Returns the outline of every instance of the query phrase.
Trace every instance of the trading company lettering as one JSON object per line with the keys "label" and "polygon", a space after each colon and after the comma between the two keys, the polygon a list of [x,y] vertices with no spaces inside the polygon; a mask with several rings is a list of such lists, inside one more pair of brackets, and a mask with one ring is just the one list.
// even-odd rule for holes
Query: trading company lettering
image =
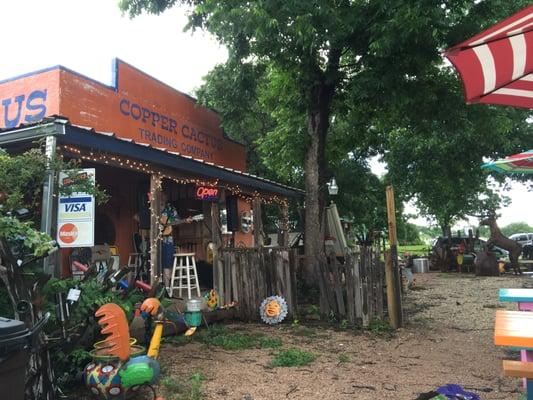
{"label": "trading company lettering", "polygon": [[[119,108],[122,115],[144,124],[146,128],[139,128],[139,134],[142,140],[151,142],[154,144],[167,146],[177,151],[198,156],[202,158],[212,159],[213,155],[212,151],[206,150],[205,147],[217,151],[223,151],[223,143],[222,139],[216,137],[197,128],[186,123],[179,122],[175,119],[169,116],[154,111],[142,105],[133,102],[126,98],[122,98],[119,103]],[[177,141],[175,137],[169,137],[166,132],[179,136],[193,143],[185,143]],[[149,129],[155,129],[165,131],[163,134],[155,132]],[[195,146],[194,142],[203,145],[204,147]]]}
{"label": "trading company lettering", "polygon": [[27,95],[25,94],[21,94],[8,98],[1,99],[0,127],[10,128],[14,128],[23,123],[32,123],[41,120],[46,114],[47,109],[46,108],[47,90],[35,90]]}

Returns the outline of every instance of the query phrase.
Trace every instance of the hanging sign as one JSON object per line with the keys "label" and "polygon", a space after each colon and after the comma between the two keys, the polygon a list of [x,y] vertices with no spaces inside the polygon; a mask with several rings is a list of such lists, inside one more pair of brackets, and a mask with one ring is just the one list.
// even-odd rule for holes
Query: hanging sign
{"label": "hanging sign", "polygon": [[219,190],[217,187],[199,186],[197,186],[196,191],[196,197],[198,200],[207,201],[214,201],[218,200]]}
{"label": "hanging sign", "polygon": [[[95,201],[94,196],[89,194],[76,192],[68,196],[59,195],[58,207],[57,241],[60,247],[90,247],[94,246],[94,233]],[[95,178],[95,168],[81,169],[75,177],[69,176],[65,172],[60,172],[59,183],[60,187],[70,186],[82,180],[91,180],[94,186]]]}

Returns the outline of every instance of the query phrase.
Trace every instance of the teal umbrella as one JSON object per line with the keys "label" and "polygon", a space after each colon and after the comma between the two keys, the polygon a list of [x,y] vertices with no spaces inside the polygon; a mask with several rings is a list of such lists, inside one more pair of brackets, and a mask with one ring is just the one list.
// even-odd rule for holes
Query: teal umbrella
{"label": "teal umbrella", "polygon": [[508,157],[491,162],[483,164],[481,168],[489,169],[498,172],[506,174],[533,174],[533,150],[528,150],[528,151],[514,155],[508,156]]}

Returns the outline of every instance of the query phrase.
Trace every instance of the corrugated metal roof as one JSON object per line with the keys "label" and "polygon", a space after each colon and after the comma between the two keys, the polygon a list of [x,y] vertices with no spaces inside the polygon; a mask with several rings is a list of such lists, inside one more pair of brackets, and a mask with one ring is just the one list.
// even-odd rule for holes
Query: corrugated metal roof
{"label": "corrugated metal roof", "polygon": [[190,160],[214,168],[251,179],[277,186],[300,195],[304,194],[304,191],[287,185],[276,182],[272,180],[242,171],[227,167],[173,151],[160,147],[154,147],[147,143],[138,142],[133,139],[120,137],[116,136],[113,132],[108,132],[96,131],[94,128],[80,125],[72,124],[66,118],[59,116],[51,116],[37,123],[20,125],[16,128],[0,129],[0,134],[27,128],[46,124],[55,123],[82,130],[89,134],[105,136],[106,137],[140,146],[171,155],[174,157]]}

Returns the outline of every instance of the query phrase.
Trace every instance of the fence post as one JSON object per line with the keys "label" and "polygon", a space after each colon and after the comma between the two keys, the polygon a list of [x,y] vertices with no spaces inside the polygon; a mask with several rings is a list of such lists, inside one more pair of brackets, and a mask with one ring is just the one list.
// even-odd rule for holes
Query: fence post
{"label": "fence post", "polygon": [[386,258],[386,269],[387,295],[389,315],[391,325],[395,330],[403,325],[401,294],[401,286],[398,262],[397,240],[394,195],[393,187],[390,184],[386,189],[387,210],[388,220],[388,228],[390,248],[389,257]]}
{"label": "fence post", "polygon": [[262,247],[264,244],[264,239],[262,219],[262,214],[261,199],[257,197],[252,199],[253,219],[253,231],[254,247]]}
{"label": "fence post", "polygon": [[281,214],[280,219],[280,226],[278,232],[278,247],[288,247],[289,243],[289,214],[288,205],[284,203],[280,207]]}
{"label": "fence post", "polygon": [[220,211],[218,202],[213,202],[211,205],[212,239],[213,245],[213,282],[214,288],[218,294],[220,304],[225,304],[224,292],[223,288],[224,284],[223,267],[221,258],[222,254],[221,253],[222,239],[220,219]]}

